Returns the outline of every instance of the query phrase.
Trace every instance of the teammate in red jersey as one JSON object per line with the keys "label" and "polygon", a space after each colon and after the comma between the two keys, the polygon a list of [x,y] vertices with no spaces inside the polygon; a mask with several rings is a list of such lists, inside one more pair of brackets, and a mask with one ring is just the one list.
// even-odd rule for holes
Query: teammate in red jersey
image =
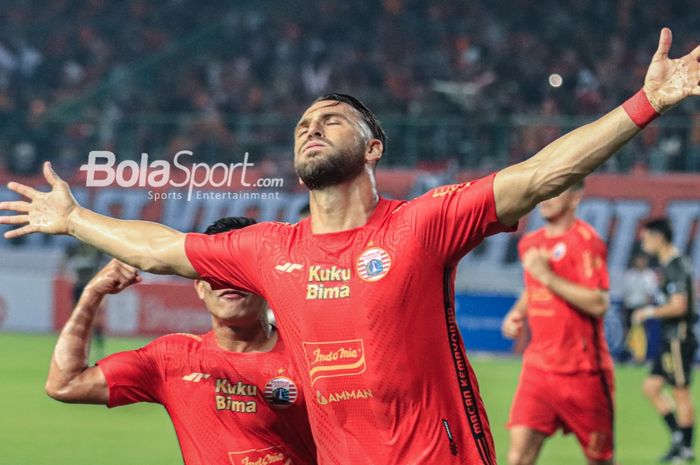
{"label": "teammate in red jersey", "polygon": [[671,44],[670,30],[664,29],[645,80],[644,89],[623,105],[598,120],[558,139],[528,160],[477,181],[438,188],[411,202],[386,200],[378,196],[374,171],[384,151],[385,136],[374,115],[358,99],[337,93],[321,97],[305,111],[295,130],[294,162],[297,173],[310,192],[311,217],[295,225],[266,223],[219,236],[186,235],[155,223],[111,219],[78,206],[66,185],[46,163],[44,173],[53,189],[47,194],[13,182],[8,186],[32,201],[0,202],[0,208],[21,212],[17,216],[0,217],[0,223],[24,225],[4,234],[8,239],[32,233],[70,234],[144,270],[206,279],[217,287],[235,287],[263,295],[275,309],[282,332],[298,368],[307,371],[302,381],[321,464],[494,464],[493,442],[476,382],[455,321],[452,282],[458,260],[490,234],[509,229],[539,202],[554,197],[602,164],[654,117],[692,94],[700,94],[700,47],[678,61],[666,57]]}
{"label": "teammate in red jersey", "polygon": [[[114,354],[97,362],[97,366],[87,367],[87,355],[92,325],[104,296],[120,292],[142,279],[133,267],[112,259],[90,282],[82,293],[78,303],[60,335],[52,358],[46,389],[51,397],[65,402],[103,404],[113,407],[139,402],[153,402],[163,404],[172,420],[186,465],[205,465],[216,464],[239,465],[258,463],[273,465],[311,465],[316,463],[315,450],[308,421],[303,394],[298,386],[300,373],[293,368],[284,341],[266,319],[266,303],[263,297],[230,289],[215,291],[205,281],[197,280],[194,288],[212,316],[213,330],[203,335],[178,333],[159,337],[143,348]],[[247,218],[222,218],[207,229],[208,235],[242,228],[255,222]]]}
{"label": "teammate in red jersey", "polygon": [[555,198],[542,202],[539,209],[546,222],[545,226],[523,237],[519,244],[519,251],[525,270],[525,290],[504,320],[503,331],[507,337],[518,337],[526,318],[532,336],[523,358],[523,367],[509,420],[510,438],[509,465],[531,465],[535,463],[544,440],[560,428],[576,435],[590,464],[611,464],[613,457],[613,366],[604,335],[603,317],[608,307],[608,274],[606,264],[606,246],[591,226],[576,217],[575,210],[581,198],[583,186],[581,182]]}

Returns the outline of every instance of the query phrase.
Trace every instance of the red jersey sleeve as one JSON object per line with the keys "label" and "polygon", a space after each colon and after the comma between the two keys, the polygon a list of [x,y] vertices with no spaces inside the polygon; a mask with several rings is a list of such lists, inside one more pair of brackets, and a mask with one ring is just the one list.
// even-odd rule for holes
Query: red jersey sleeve
{"label": "red jersey sleeve", "polygon": [[260,276],[258,265],[259,263],[257,240],[262,228],[265,224],[263,223],[240,229],[212,235],[196,233],[186,234],[185,249],[188,258],[193,267],[203,279],[210,283],[215,289],[230,288],[235,288],[259,294],[262,286],[258,285]]}
{"label": "red jersey sleeve", "polygon": [[588,239],[583,239],[580,244],[580,252],[578,256],[580,262],[577,268],[579,271],[579,283],[585,287],[608,290],[610,285],[607,263],[607,248],[604,242],[597,235]]}
{"label": "red jersey sleeve", "polygon": [[447,264],[454,265],[465,255],[487,237],[499,232],[517,230],[517,224],[510,227],[503,225],[497,217],[493,187],[494,173],[484,178],[459,184],[442,186],[432,190],[412,202],[415,207],[411,209],[410,219],[419,241],[429,253],[434,254]]}
{"label": "red jersey sleeve", "polygon": [[105,377],[109,388],[109,400],[107,405],[109,408],[140,402],[163,403],[163,371],[164,352],[163,343],[154,342],[140,349],[113,354],[97,362]]}

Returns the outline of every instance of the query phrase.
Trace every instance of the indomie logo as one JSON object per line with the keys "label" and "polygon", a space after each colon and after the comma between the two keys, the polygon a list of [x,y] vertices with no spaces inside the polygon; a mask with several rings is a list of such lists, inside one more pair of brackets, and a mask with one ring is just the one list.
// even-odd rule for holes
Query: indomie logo
{"label": "indomie logo", "polygon": [[335,361],[341,359],[353,359],[358,357],[358,351],[354,349],[341,348],[335,351],[323,353],[320,348],[314,351],[315,360],[314,363],[326,362],[330,362]]}
{"label": "indomie logo", "polygon": [[366,367],[363,342],[360,338],[355,340],[328,342],[303,342],[309,371],[312,386],[317,381],[322,378],[357,375],[363,373]]}
{"label": "indomie logo", "polygon": [[229,458],[232,465],[292,465],[292,460],[285,455],[276,445],[265,449],[256,449],[238,452],[228,452]]}

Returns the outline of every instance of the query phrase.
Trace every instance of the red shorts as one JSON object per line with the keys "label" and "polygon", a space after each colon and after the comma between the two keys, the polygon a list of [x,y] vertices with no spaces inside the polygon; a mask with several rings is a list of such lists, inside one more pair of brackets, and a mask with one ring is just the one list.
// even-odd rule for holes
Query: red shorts
{"label": "red shorts", "polygon": [[613,456],[613,376],[611,370],[600,373],[555,374],[530,367],[523,367],[510,415],[508,427],[523,426],[536,430],[548,436],[552,435],[558,428],[562,428],[565,434],[574,433],[588,458],[595,460],[610,460]]}

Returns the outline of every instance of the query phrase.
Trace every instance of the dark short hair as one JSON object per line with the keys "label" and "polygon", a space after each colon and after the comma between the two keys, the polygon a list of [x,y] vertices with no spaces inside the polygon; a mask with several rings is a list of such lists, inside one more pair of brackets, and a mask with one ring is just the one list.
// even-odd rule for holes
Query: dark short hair
{"label": "dark short hair", "polygon": [[653,218],[645,222],[642,229],[645,230],[656,233],[661,234],[667,243],[671,243],[673,240],[673,230],[670,222],[668,218],[664,217],[656,217],[658,218]]}
{"label": "dark short hair", "polygon": [[255,219],[247,217],[225,217],[215,221],[207,227],[204,233],[209,235],[221,233],[246,227],[256,223]]}
{"label": "dark short hair", "polygon": [[381,141],[383,145],[383,153],[386,148],[386,135],[375,114],[363,103],[358,99],[348,94],[336,93],[330,93],[317,98],[314,103],[321,101],[333,101],[345,103],[349,105],[359,112],[363,120],[368,126],[372,134],[372,137]]}

